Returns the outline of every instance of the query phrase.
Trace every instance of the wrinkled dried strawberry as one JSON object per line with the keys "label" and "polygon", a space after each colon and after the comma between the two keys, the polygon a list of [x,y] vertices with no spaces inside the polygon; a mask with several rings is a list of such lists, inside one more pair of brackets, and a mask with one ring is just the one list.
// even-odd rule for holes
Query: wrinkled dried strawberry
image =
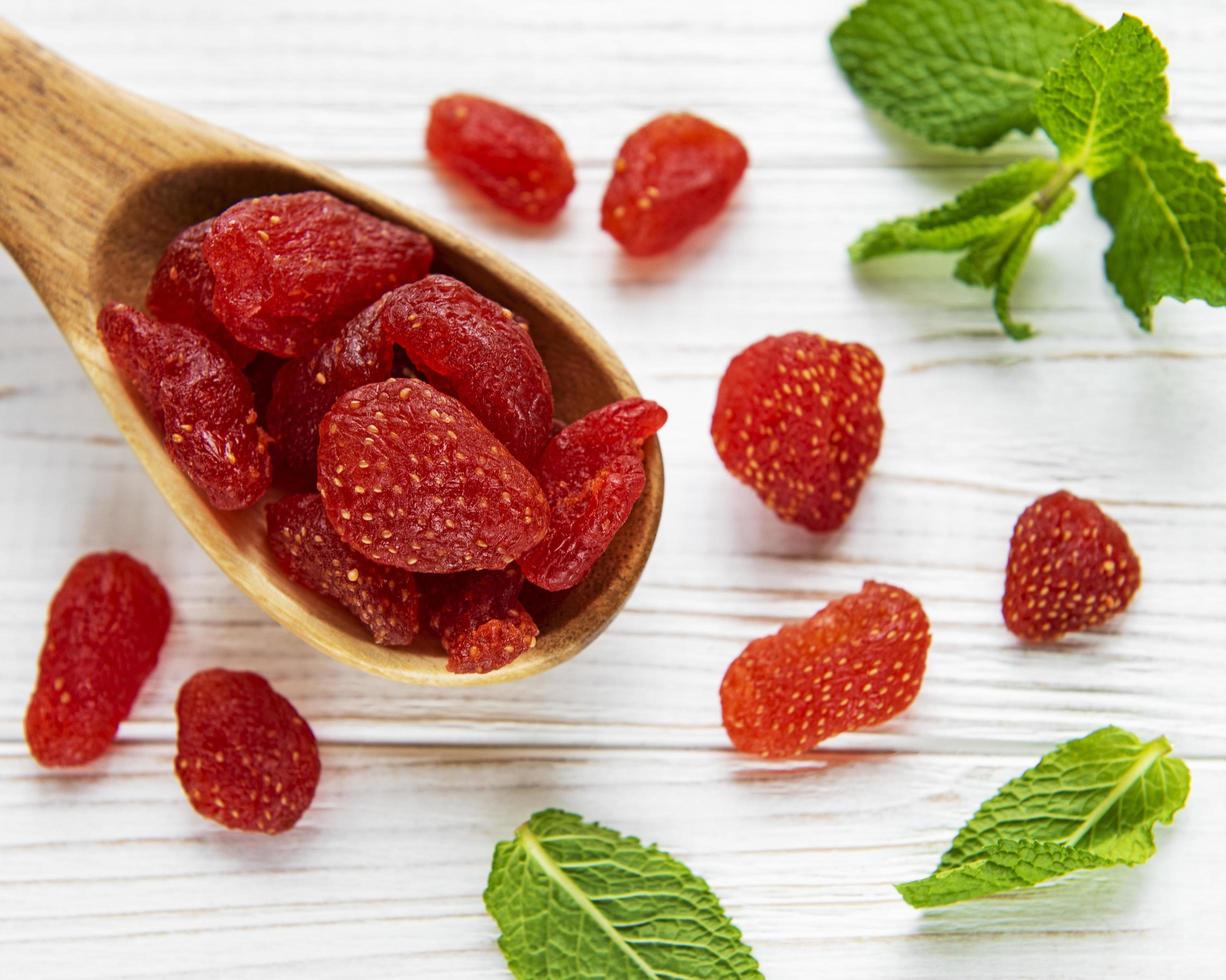
{"label": "wrinkled dried strawberry", "polygon": [[449,276],[433,275],[400,289],[389,298],[383,322],[391,340],[403,347],[414,364],[435,385],[453,394],[523,462],[530,465],[536,460],[549,437],[553,410],[552,381],[529,335],[526,323],[504,308]]}
{"label": "wrinkled dried strawberry", "polygon": [[157,661],[171,618],[170,600],[162,584],[148,567],[120,551],[86,555],[71,568],[52,601],[49,612],[45,642],[40,656],[38,679],[25,716],[25,734],[32,756],[44,766],[72,766],[87,763],[101,755],[113,740],[120,722],[127,718],[138,692]]}
{"label": "wrinkled dried strawberry", "polygon": [[906,709],[916,697],[923,677],[931,637],[928,620],[918,600],[900,588],[870,581],[856,594],[833,601],[806,622],[787,625],[773,635],[752,641],[727,669],[720,692],[724,726],[736,749],[770,758],[797,756],[836,734],[882,723]]}
{"label": "wrinkled dried strawberry", "polygon": [[701,118],[683,113],[660,115],[630,135],[620,149],[602,204],[602,228],[614,237],[630,255],[642,256],[657,254],[673,248],[698,227],[713,220],[725,206],[748,165],[748,154],[737,136]]}
{"label": "wrinkled dried strawberry", "polygon": [[340,399],[321,423],[318,479],[328,518],[344,542],[373,561],[429,574],[503,567],[540,540],[548,525],[548,505],[536,480],[463,404],[417,379],[392,379],[358,388]]}
{"label": "wrinkled dried strawberry", "polygon": [[629,516],[646,482],[641,447],[668,419],[665,410],[655,402],[635,397],[605,406],[566,427],[548,443],[534,470],[550,504],[549,531],[541,542],[518,560],[529,582],[552,591],[572,588],[587,575]]}
{"label": "wrinkled dried strawberry", "polygon": [[439,637],[448,656],[447,669],[454,673],[485,673],[501,668],[535,645],[539,629],[518,599],[523,582],[523,574],[513,565],[504,569],[421,577],[430,627]]}
{"label": "wrinkled dried strawberry", "polygon": [[214,669],[197,673],[182,686],[176,702],[178,734],[175,768],[188,799],[198,813],[229,828],[275,834],[291,829],[311,804],[320,777],[320,759],[313,731],[288,700],[273,690],[264,678],[254,673]]}
{"label": "wrinkled dried strawberry", "polygon": [[256,355],[256,351],[244,346],[234,338],[215,315],[213,309],[214,277],[203,255],[202,245],[212,223],[210,219],[184,229],[170,244],[161,257],[146,295],[146,305],[151,315],[162,322],[175,323],[198,329],[219,345],[240,368],[247,366]]}
{"label": "wrinkled dried strawberry", "polygon": [[173,461],[202,492],[211,505],[222,510],[242,509],[260,498],[269,486],[272,473],[266,435],[258,425],[251,386],[244,374],[214,342],[198,329],[179,324],[159,323],[141,312],[120,304],[108,304],[98,315],[98,329],[103,343],[119,372],[133,385],[164,434],[164,444]]}
{"label": "wrinkled dried strawberry", "polygon": [[425,141],[428,151],[445,166],[470,182],[494,203],[526,221],[548,222],[560,211],[575,185],[573,166],[564,145],[555,131],[543,122],[507,106],[475,95],[457,94],[437,100],[432,107]]}
{"label": "wrinkled dried strawberry", "polygon": [[317,494],[299,494],[284,497],[266,507],[267,540],[274,557],[290,577],[304,586],[338,601],[369,629],[376,644],[391,646],[407,646],[412,642],[418,629],[419,609],[418,594],[412,572],[373,563],[346,546],[326,518],[321,497]]}
{"label": "wrinkled dried strawberry", "polygon": [[278,482],[289,489],[308,490],[316,488],[319,426],[324,416],[340,396],[363,385],[387,379],[392,371],[392,348],[385,338],[381,316],[388,297],[383,297],[361,312],[345,326],[337,337],[324,342],[312,357],[287,362],[276,377],[267,414],[268,430],[274,441],[272,450]]}
{"label": "wrinkled dried strawberry", "polygon": [[1011,539],[1002,609],[1007,627],[1016,635],[1030,641],[1054,640],[1066,634],[1102,624],[1127,606],[1140,585],[1140,562],[1123,529],[1094,503],[1063,490],[1035,500],[1018,518]]}
{"label": "wrinkled dried strawberry", "polygon": [[717,452],[729,472],[754,489],[767,506],[782,519],[818,532],[840,527],[853,508],[868,471],[878,454],[884,425],[877,401],[885,372],[873,351],[859,344],[841,344],[813,334],[797,332],[761,340],[733,358],[720,383],[711,430]]}
{"label": "wrinkled dried strawberry", "polygon": [[214,219],[202,249],[214,276],[214,312],[231,333],[247,346],[290,358],[308,356],[355,315],[388,290],[425,275],[434,256],[430,242],[417,232],[379,219],[322,191],[254,198],[239,202]]}

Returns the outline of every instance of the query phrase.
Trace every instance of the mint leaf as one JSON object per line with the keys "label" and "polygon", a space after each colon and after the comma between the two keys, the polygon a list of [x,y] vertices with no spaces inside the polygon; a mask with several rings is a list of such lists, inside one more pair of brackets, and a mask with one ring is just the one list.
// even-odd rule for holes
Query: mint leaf
{"label": "mint leaf", "polygon": [[957,835],[932,876],[897,886],[904,899],[918,908],[942,905],[1024,887],[1077,870],[1145,862],[1155,851],[1152,829],[1155,822],[1169,823],[1186,801],[1191,780],[1184,762],[1168,757],[1172,747],[1164,737],[1143,744],[1136,735],[1116,727],[1107,727],[1061,745],[1043,757],[1036,766],[1006,784],[983,805]]}
{"label": "mint leaf", "polygon": [[837,62],[858,95],[898,125],[931,142],[974,148],[989,147],[1012,129],[1032,132],[1037,124],[1033,99],[1047,71],[1068,56],[1076,42],[1096,26],[1070,6],[1049,0],[869,0],[851,12],[830,37]]}
{"label": "mint leaf", "polygon": [[1056,221],[1074,198],[1068,183],[1074,174],[1057,161],[1039,158],[1016,163],[968,188],[949,203],[914,216],[883,223],[863,234],[849,249],[854,262],[894,253],[919,250],[966,251],[954,274],[965,283],[994,289],[994,309],[1007,334],[1019,340],[1032,335],[1030,327],[1013,319],[1009,305],[1011,293],[1038,228]]}
{"label": "mint leaf", "polygon": [[1147,128],[1162,118],[1169,100],[1165,73],[1168,54],[1142,21],[1125,14],[1115,26],[1105,31],[1100,28],[1079,41],[1069,59],[1048,73],[1034,101],[1040,123],[1060,151],[1061,159],[1072,168],[1098,178],[1119,166],[1138,146]]}
{"label": "mint leaf", "polygon": [[719,976],[733,980],[762,977],[757,962],[705,882],[668,854],[564,811],[551,809],[536,813],[516,831],[515,838],[496,845],[484,904],[501,929],[499,944],[515,977],[523,978],[594,976],[672,978]]}
{"label": "mint leaf", "polygon": [[1000,840],[986,849],[981,857],[973,861],[936,872],[928,878],[895,886],[905,901],[917,908],[937,907],[1027,887],[1076,871],[1112,866],[1115,862],[1102,858],[1084,849],[1037,841]]}
{"label": "mint leaf", "polygon": [[1144,330],[1152,330],[1153,305],[1166,295],[1182,302],[1198,298],[1214,306],[1226,305],[1226,201],[1217,168],[1185,148],[1170,126],[1163,122],[1149,128],[1135,153],[1119,168],[1093,182],[1093,196],[1100,215],[1114,227],[1114,240],[1105,257],[1106,274],[1127,307],[1134,313]]}

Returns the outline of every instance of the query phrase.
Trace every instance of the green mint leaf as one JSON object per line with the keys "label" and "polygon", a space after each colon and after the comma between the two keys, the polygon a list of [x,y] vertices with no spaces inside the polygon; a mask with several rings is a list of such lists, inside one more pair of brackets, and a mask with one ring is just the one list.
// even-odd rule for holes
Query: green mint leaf
{"label": "green mint leaf", "polygon": [[965,252],[954,273],[964,283],[994,289],[994,308],[1004,330],[1016,340],[1031,336],[1032,328],[1013,319],[1008,302],[1038,228],[1056,221],[1074,198],[1068,183],[1074,173],[1057,161],[1038,158],[1014,164],[969,187],[949,203],[914,216],[884,223],[863,234],[849,249],[854,262],[894,253],[920,250]]}
{"label": "green mint leaf", "polygon": [[1114,240],[1105,257],[1106,274],[1127,307],[1134,313],[1143,329],[1152,330],[1153,306],[1167,295],[1181,302],[1199,298],[1213,306],[1226,306],[1226,206],[1222,181],[1215,167],[1186,148],[1169,125],[1163,122],[1151,127],[1136,151],[1122,166],[1093,182],[1093,194],[1098,213],[1114,227]]}
{"label": "green mint leaf", "polygon": [[931,142],[984,149],[1014,129],[1029,133],[1038,125],[1033,101],[1046,72],[1069,56],[1076,42],[1094,28],[1094,23],[1069,6],[1049,0],[871,0],[855,8],[831,35],[831,45],[840,67],[859,97],[902,127]]}
{"label": "green mint leaf", "polygon": [[985,850],[981,857],[961,865],[938,871],[927,878],[895,886],[902,897],[913,907],[924,908],[941,906],[1032,886],[1077,871],[1111,866],[1116,863],[1100,857],[1084,849],[1037,841],[999,840]]}
{"label": "green mint leaf", "polygon": [[883,223],[863,234],[850,248],[852,260],[858,262],[893,253],[913,251],[952,251],[964,249],[977,240],[996,233],[1008,225],[1011,212],[1019,207],[1028,208],[1030,199],[1051,180],[1060,169],[1060,164],[1053,160],[1038,158],[1014,164],[969,187],[948,203],[917,215]]}
{"label": "green mint leaf", "polygon": [[559,810],[539,811],[517,830],[513,840],[497,843],[484,901],[501,930],[499,944],[515,977],[524,978],[598,976],[614,978],[675,978],[717,976],[737,980],[762,977],[758,964],[707,884],[681,863],[659,849]]}
{"label": "green mint leaf", "polygon": [[1036,96],[1035,108],[1043,128],[1060,150],[1061,159],[1072,168],[1097,178],[1115,169],[1136,149],[1148,128],[1163,117],[1167,104],[1166,51],[1145,24],[1127,14],[1109,30],[1098,29],[1079,41],[1070,57],[1047,74]]}
{"label": "green mint leaf", "polygon": [[1186,801],[1190,785],[1189,771],[1183,761],[1168,757],[1172,747],[1164,737],[1143,744],[1136,735],[1116,727],[1107,727],[1061,745],[1043,757],[1036,766],[1004,785],[961,829],[931,877],[897,886],[906,901],[918,907],[940,905],[1023,887],[1076,870],[1144,862],[1154,853],[1153,824],[1170,822]]}

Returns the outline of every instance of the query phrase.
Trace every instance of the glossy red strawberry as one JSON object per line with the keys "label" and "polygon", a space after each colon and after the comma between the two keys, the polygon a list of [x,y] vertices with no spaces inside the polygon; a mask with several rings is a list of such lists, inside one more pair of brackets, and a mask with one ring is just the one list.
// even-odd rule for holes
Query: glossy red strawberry
{"label": "glossy red strawberry", "polygon": [[518,110],[482,97],[468,94],[457,94],[438,99],[431,108],[426,138],[427,150],[442,164],[470,182],[495,204],[529,222],[550,221],[562,208],[575,185],[574,168],[561,139],[549,125]]}
{"label": "glossy red strawberry", "polygon": [[225,352],[200,329],[177,323],[162,323],[128,306],[111,303],[100,311],[97,324],[100,338],[116,368],[136,390],[161,431],[168,455],[201,491],[212,506],[221,510],[243,509],[263,496],[272,478],[266,433],[260,428],[250,381]]}
{"label": "glossy red strawberry", "polygon": [[86,555],[73,565],[51,603],[36,685],[25,716],[25,733],[31,753],[43,766],[73,766],[90,762],[106,751],[150,672],[155,668],[171,617],[170,600],[163,586],[151,569],[120,551]]}
{"label": "glossy red strawberry", "polygon": [[163,322],[180,324],[198,329],[219,345],[239,367],[246,367],[258,353],[240,344],[218,319],[213,310],[214,276],[204,257],[202,246],[212,224],[210,219],[186,228],[170,243],[160,259],[146,296],[146,307],[152,316]]}
{"label": "glossy red strawberry", "polygon": [[1123,529],[1094,503],[1062,490],[1036,500],[1018,517],[1011,540],[1002,609],[1006,625],[1015,635],[1030,641],[1054,640],[1065,634],[1099,625],[1126,608],[1140,585],[1141,565]]}
{"label": "glossy red strawberry", "polygon": [[807,621],[786,625],[778,633],[752,641],[727,669],[720,690],[724,726],[733,744],[742,751],[774,759],[799,755],[836,734],[882,723],[906,709],[916,697],[923,677],[931,637],[928,620],[918,600],[900,588],[869,581],[858,593],[835,600]]}
{"label": "glossy red strawberry", "polygon": [[256,673],[211,669],[194,674],[181,688],[176,703],[178,730],[175,770],[191,805],[203,816],[232,829],[277,834],[293,827],[313,801],[321,770],[317,742],[310,727],[289,702]]}
{"label": "glossy red strawberry", "polygon": [[764,503],[782,519],[816,531],[830,531],[842,525],[850,513],[882,443],[883,419],[877,402],[885,371],[873,351],[859,344],[842,344],[814,334],[796,332],[762,339],[733,358],[720,383],[711,428],[715,448],[728,471],[755,490]]}
{"label": "glossy red strawberry", "polygon": [[214,278],[213,306],[215,314],[235,338],[246,346],[288,358],[309,356],[326,340],[336,335],[346,322],[388,290],[426,275],[433,257],[433,246],[424,236],[405,227],[382,220],[325,192],[311,192],[250,198],[236,204],[214,219],[201,247]]}
{"label": "glossy red strawberry", "polygon": [[670,250],[694,230],[714,219],[726,204],[748,165],[748,154],[737,136],[699,117],[684,113],[661,115],[630,135],[621,147],[602,204],[602,228],[614,237],[628,253],[641,257]]}
{"label": "glossy red strawberry", "polygon": [[346,546],[327,519],[321,497],[317,494],[296,494],[283,497],[266,508],[266,537],[271,552],[288,575],[297,582],[340,603],[366,626],[376,644],[390,646],[408,646],[417,634],[419,616],[419,598],[413,574],[404,570],[374,563]]}
{"label": "glossy red strawberry", "polygon": [[548,526],[549,510],[542,489],[529,471],[457,400],[416,379],[392,379],[348,392],[323,419],[318,461],[319,486],[329,520],[347,545],[373,561],[428,574],[502,568],[541,540]]}
{"label": "glossy red strawberry", "polygon": [[448,657],[447,668],[452,673],[487,673],[505,666],[534,646],[539,630],[519,600],[524,575],[513,565],[504,569],[461,573],[450,575],[419,575],[428,611],[428,623],[439,638]]}
{"label": "glossy red strawberry", "polygon": [[668,417],[665,409],[654,401],[634,397],[606,405],[567,426],[549,441],[534,470],[550,506],[549,530],[541,541],[518,560],[529,582],[551,591],[569,590],[583,580],[627,520],[645,485],[646,476],[643,458],[643,444],[663,426]]}

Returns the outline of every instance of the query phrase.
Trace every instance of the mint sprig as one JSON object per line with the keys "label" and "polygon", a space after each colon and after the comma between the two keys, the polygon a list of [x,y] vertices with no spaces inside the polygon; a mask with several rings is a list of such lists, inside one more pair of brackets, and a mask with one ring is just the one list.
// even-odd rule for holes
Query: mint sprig
{"label": "mint sprig", "polygon": [[513,840],[497,843],[484,900],[501,930],[499,944],[515,977],[522,978],[599,976],[616,977],[725,977],[731,980],[759,980],[763,976],[750,950],[704,880],[664,852],[567,812],[554,809],[538,812],[516,830]]}
{"label": "mint sprig", "polygon": [[930,141],[985,148],[1014,128],[1027,133],[1039,125],[1056,146],[1058,159],[1041,158],[1014,165],[977,183],[945,206],[874,227],[850,247],[856,263],[895,252],[926,250],[963,252],[954,273],[961,281],[993,290],[996,316],[1008,335],[1021,340],[1033,332],[1013,317],[1009,299],[1039,228],[1054,223],[1072,201],[1071,184],[1083,174],[1094,180],[1095,205],[1115,229],[1115,240],[1106,257],[1106,274],[1143,329],[1152,329],[1152,308],[1163,296],[1226,306],[1226,198],[1215,168],[1186,149],[1163,118],[1168,99],[1165,49],[1142,22],[1128,14],[1106,31],[1055,0],[1001,0],[987,5],[971,0],[868,0],[836,28],[831,39],[835,55],[857,94],[895,121]]}
{"label": "mint sprig", "polygon": [[1006,784],[963,826],[931,876],[895,886],[907,903],[920,908],[946,905],[1030,886],[1074,871],[1143,863],[1154,853],[1153,824],[1170,822],[1186,801],[1190,785],[1189,771],[1183,761],[1169,756],[1171,745],[1162,737],[1144,743],[1132,733],[1111,725],[1061,745],[1043,757],[1036,766]]}

